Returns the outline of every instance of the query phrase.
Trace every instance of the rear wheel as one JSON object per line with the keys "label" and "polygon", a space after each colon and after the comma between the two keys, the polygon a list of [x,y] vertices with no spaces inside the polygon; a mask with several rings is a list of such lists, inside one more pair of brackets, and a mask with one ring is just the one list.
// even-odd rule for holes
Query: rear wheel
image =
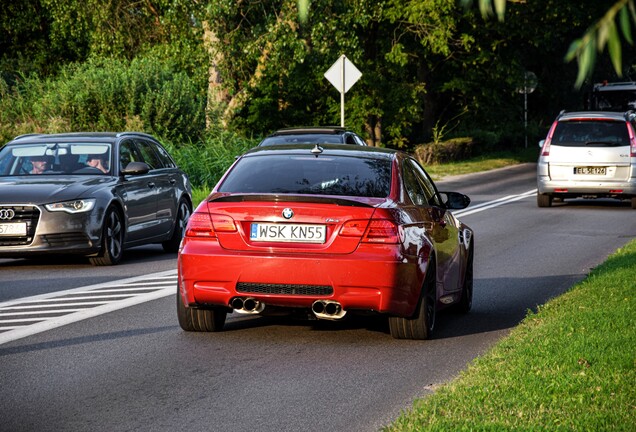
{"label": "rear wheel", "polygon": [[101,266],[114,265],[120,262],[123,254],[124,232],[124,227],[120,212],[114,207],[109,207],[106,212],[102,229],[101,250],[98,256],[93,257],[89,257],[90,263],[96,266]]}
{"label": "rear wheel", "polygon": [[185,306],[179,290],[177,290],[177,311],[178,321],[181,328],[186,331],[213,332],[221,331],[225,323],[227,312],[221,309],[196,309]]}
{"label": "rear wheel", "polygon": [[185,232],[186,226],[191,213],[191,207],[187,202],[182,200],[179,204],[173,233],[170,239],[162,243],[162,246],[165,252],[172,253],[177,252],[182,238]]}
{"label": "rear wheel", "polygon": [[414,316],[410,318],[396,317],[389,317],[389,327],[392,337],[399,339],[408,339],[423,340],[431,338],[432,333],[434,328],[436,312],[436,279],[434,269],[434,263],[431,263],[427,272],[426,278],[422,287],[420,299]]}
{"label": "rear wheel", "polygon": [[553,198],[551,195],[545,194],[537,194],[537,203],[538,207],[551,207]]}

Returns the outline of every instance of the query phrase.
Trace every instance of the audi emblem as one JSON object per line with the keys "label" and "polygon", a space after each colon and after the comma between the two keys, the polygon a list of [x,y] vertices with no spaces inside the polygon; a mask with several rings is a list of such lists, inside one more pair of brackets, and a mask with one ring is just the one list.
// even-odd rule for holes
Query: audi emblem
{"label": "audi emblem", "polygon": [[15,215],[15,211],[12,209],[0,209],[0,220],[9,220],[13,219]]}

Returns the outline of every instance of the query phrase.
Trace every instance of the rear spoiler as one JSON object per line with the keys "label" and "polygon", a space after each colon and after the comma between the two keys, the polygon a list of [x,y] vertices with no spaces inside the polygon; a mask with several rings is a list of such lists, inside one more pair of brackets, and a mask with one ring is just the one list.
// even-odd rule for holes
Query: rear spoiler
{"label": "rear spoiler", "polygon": [[340,206],[361,207],[376,207],[387,200],[384,198],[361,198],[357,200],[353,197],[348,198],[332,196],[302,195],[298,195],[258,194],[237,194],[227,195],[220,193],[208,196],[207,202],[292,202],[315,203],[332,204]]}

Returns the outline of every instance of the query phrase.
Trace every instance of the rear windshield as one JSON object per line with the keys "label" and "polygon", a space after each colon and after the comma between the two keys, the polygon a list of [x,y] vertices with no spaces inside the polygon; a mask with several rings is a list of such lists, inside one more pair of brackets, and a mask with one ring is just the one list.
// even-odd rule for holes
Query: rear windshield
{"label": "rear windshield", "polygon": [[344,156],[322,155],[318,157],[301,155],[270,155],[244,157],[233,168],[218,189],[219,192],[234,193],[279,193],[368,197],[384,198],[390,194],[391,164],[390,159],[382,159]]}
{"label": "rear windshield", "polygon": [[343,143],[343,139],[341,135],[327,134],[299,134],[297,135],[284,135],[269,137],[263,140],[259,145],[262,146],[266,146],[284,144],[323,144],[330,143],[334,144]]}
{"label": "rear windshield", "polygon": [[615,121],[563,121],[558,123],[552,138],[551,144],[563,146],[629,146],[629,136],[627,126],[624,121],[619,122]]}

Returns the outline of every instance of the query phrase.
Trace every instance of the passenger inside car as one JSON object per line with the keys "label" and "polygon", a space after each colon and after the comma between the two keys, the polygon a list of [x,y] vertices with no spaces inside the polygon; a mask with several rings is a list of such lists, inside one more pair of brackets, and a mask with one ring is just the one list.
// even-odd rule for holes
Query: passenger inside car
{"label": "passenger inside car", "polygon": [[109,169],[107,163],[105,155],[101,154],[93,154],[88,156],[87,161],[87,165],[90,167],[96,168],[104,173],[108,173]]}
{"label": "passenger inside car", "polygon": [[43,155],[41,156],[34,156],[30,158],[30,160],[32,167],[30,174],[41,174],[50,168],[49,163],[49,157]]}

